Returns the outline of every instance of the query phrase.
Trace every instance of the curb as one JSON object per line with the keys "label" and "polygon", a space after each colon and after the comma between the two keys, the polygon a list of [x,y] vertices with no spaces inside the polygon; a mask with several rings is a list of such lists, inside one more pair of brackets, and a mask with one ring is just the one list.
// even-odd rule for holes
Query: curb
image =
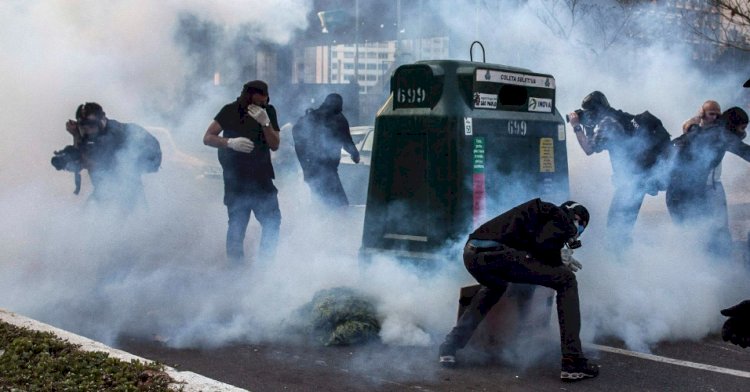
{"label": "curb", "polygon": [[[59,338],[72,344],[79,345],[81,350],[90,352],[95,351],[108,353],[109,356],[127,362],[133,360],[137,360],[145,363],[150,362],[156,362],[129,353],[124,351],[112,348],[102,343],[90,339],[52,326],[17,314],[0,308],[0,320],[18,327],[22,327],[41,332],[51,332]],[[164,365],[165,371],[186,392],[239,392],[248,390],[235,387],[206,377],[189,371],[179,371],[173,368]]]}

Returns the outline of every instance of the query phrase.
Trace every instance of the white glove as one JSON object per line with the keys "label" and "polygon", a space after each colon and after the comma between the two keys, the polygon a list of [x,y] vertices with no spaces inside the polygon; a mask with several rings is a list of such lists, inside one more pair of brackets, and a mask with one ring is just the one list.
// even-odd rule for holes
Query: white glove
{"label": "white glove", "polygon": [[259,106],[253,104],[248,106],[247,113],[258,122],[262,126],[270,125],[270,120],[266,110]]}
{"label": "white glove", "polygon": [[572,272],[576,272],[582,268],[582,264],[572,256],[574,250],[567,248],[561,248],[561,258],[564,266],[571,270]]}
{"label": "white glove", "polygon": [[227,147],[231,149],[239,152],[248,153],[252,152],[254,148],[254,143],[247,138],[243,137],[239,137],[235,138],[231,138],[227,140]]}

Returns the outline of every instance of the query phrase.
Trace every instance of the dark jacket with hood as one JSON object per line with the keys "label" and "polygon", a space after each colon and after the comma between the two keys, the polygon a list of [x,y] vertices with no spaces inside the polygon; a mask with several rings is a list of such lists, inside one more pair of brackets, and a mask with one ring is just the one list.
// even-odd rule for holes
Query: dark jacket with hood
{"label": "dark jacket with hood", "polygon": [[322,168],[336,168],[340,161],[342,148],[353,156],[359,154],[352,140],[348,121],[342,112],[343,106],[343,98],[337,94],[329,94],[319,108],[310,111],[296,123],[292,130],[296,152],[300,161],[303,171],[312,170],[318,170]]}
{"label": "dark jacket with hood", "polygon": [[515,207],[483,224],[470,235],[469,239],[493,240],[514,249],[528,252],[530,256],[535,258],[544,263],[555,266],[562,265],[560,251],[568,240],[577,234],[577,228],[574,222],[574,217],[573,213],[551,203],[536,198]]}
{"label": "dark jacket with hood", "polygon": [[670,198],[685,201],[693,199],[699,200],[706,194],[706,180],[711,172],[722,160],[727,151],[733,153],[746,161],[750,161],[750,145],[743,143],[741,138],[735,133],[728,130],[725,123],[721,121],[706,128],[692,127],[690,131],[673,140],[673,159],[669,185],[667,190]]}

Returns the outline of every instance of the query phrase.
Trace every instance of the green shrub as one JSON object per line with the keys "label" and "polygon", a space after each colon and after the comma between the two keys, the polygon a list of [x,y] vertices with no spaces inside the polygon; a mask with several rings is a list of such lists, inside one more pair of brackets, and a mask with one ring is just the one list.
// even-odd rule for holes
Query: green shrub
{"label": "green shrub", "polygon": [[164,371],[163,365],[152,363],[145,364],[138,361],[125,362],[111,357],[102,352],[89,352],[80,350],[78,345],[71,344],[58,338],[52,333],[34,331],[0,322],[0,391],[169,391],[168,385],[174,382]]}

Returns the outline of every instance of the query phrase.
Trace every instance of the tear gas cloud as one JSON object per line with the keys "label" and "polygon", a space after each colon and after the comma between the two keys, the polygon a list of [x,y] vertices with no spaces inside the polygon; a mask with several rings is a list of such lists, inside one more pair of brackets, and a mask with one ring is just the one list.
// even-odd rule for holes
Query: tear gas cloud
{"label": "tear gas cloud", "polygon": [[[726,260],[716,260],[702,252],[705,240],[691,229],[673,227],[665,208],[664,191],[655,197],[647,195],[634,231],[634,248],[617,260],[604,250],[604,241],[607,211],[612,194],[611,169],[607,152],[586,157],[578,146],[570,126],[566,124],[568,139],[568,156],[570,175],[570,197],[590,208],[592,220],[582,239],[584,247],[575,254],[585,267],[578,274],[582,308],[584,341],[600,336],[613,336],[623,339],[630,348],[645,350],[652,344],[665,339],[697,339],[718,328],[723,319],[717,313],[719,309],[750,294],[750,288],[741,282],[747,275],[743,268]],[[453,32],[478,32],[479,36],[458,34],[451,37],[465,43],[465,48],[475,39],[481,40],[486,48],[487,62],[518,66],[556,76],[556,107],[563,114],[578,108],[583,97],[594,90],[603,91],[614,108],[635,114],[648,110],[660,119],[673,138],[681,134],[681,122],[694,115],[705,99],[717,99],[725,108],[745,105],[738,101],[744,74],[709,74],[691,65],[690,48],[675,43],[656,40],[645,46],[631,46],[624,37],[608,47],[596,29],[605,24],[617,26],[622,15],[615,12],[601,16],[604,20],[598,24],[579,15],[573,25],[563,2],[531,1],[515,10],[512,18],[504,18],[501,24],[496,22],[500,10],[508,11],[508,2],[483,2],[478,12],[473,5],[442,8],[443,18]],[[747,170],[743,161],[731,158],[725,161],[724,182],[729,183]],[[631,28],[644,30],[655,21],[648,18],[647,8],[629,14]],[[674,28],[659,36],[684,36],[687,32]],[[549,15],[556,19],[551,27],[542,21]],[[552,35],[549,31],[560,28],[565,34]],[[597,2],[604,8],[615,3]],[[479,28],[471,29],[467,24],[476,24]]]}
{"label": "tear gas cloud", "polygon": [[[171,127],[181,148],[206,152],[215,161],[215,151],[201,146],[202,132],[222,105],[235,99],[239,86],[211,90],[209,82],[196,82],[190,89],[198,98],[186,103],[180,96],[200,57],[186,49],[184,37],[174,35],[194,14],[223,28],[217,37],[246,34],[261,42],[285,45],[304,24],[312,2],[287,0],[273,3],[224,2],[209,7],[201,2],[116,1],[105,4],[92,1],[3,2],[0,6],[0,44],[7,55],[1,72],[3,132],[0,205],[4,251],[0,259],[0,306],[111,343],[120,333],[165,336],[171,346],[213,345],[238,340],[287,340],[279,327],[319,289],[342,285],[356,286],[376,297],[383,322],[381,336],[387,344],[437,344],[454,322],[458,289],[472,282],[459,260],[448,260],[428,276],[386,259],[377,258],[371,266],[362,269],[356,258],[362,231],[362,211],[354,209],[337,215],[315,213],[306,186],[297,173],[276,173],[283,220],[276,262],[255,261],[251,268],[237,272],[225,268],[224,253],[226,218],[221,181],[182,175],[166,160],[161,171],[144,176],[149,211],[123,218],[83,206],[89,183],[81,196],[73,197],[70,176],[53,170],[48,163],[52,152],[71,142],[62,127],[81,101],[101,102],[109,117],[122,121]],[[615,261],[601,247],[611,189],[609,163],[605,153],[585,157],[573,140],[568,141],[572,198],[588,206],[593,219],[583,239],[586,246],[576,254],[586,267],[579,273],[585,340],[608,334],[622,339],[639,350],[664,339],[699,338],[719,327],[718,309],[750,294],[738,283],[744,274],[734,265],[696,256],[700,240],[684,229],[673,228],[665,213],[652,220],[639,219],[635,233],[636,246],[627,256]],[[579,107],[581,98],[595,89],[605,93],[613,106],[635,114],[647,109],[659,117],[674,137],[682,121],[692,115],[703,101],[710,98],[731,107],[743,75],[706,75],[690,65],[688,49],[656,42],[636,49],[616,44],[595,52],[580,44],[593,34],[589,25],[573,25],[567,39],[556,36],[540,19],[549,2],[482,2],[478,13],[474,1],[435,1],[425,5],[442,15],[456,47],[465,48],[476,38],[484,42],[488,62],[518,66],[556,76],[558,107],[563,114]],[[214,59],[231,58],[237,52],[231,44],[208,49]],[[256,247],[260,227],[251,219],[246,242],[251,255]],[[647,199],[644,210],[664,211],[662,194]],[[501,7],[514,16],[496,23]],[[178,114],[165,124],[164,110]],[[564,20],[564,11],[552,11]],[[452,57],[465,59],[461,51]]]}

